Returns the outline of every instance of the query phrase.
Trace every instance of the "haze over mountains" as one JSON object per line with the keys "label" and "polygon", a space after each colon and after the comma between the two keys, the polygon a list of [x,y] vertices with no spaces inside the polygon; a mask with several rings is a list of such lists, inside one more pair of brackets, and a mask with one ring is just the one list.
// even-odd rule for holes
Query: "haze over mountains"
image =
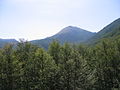
{"label": "haze over mountains", "polygon": [[67,27],[63,29],[55,35],[51,37],[46,38],[41,40],[35,40],[31,41],[31,43],[37,45],[41,46],[45,48],[47,48],[50,43],[55,39],[57,40],[62,44],[66,42],[71,43],[79,43],[90,44],[94,44],[100,41],[101,39],[106,38],[111,38],[116,37],[120,35],[120,18],[118,18],[118,19],[114,21],[108,25],[98,32],[96,33],[90,32],[86,30],[81,29],[81,28],[70,26]]}
{"label": "haze over mountains", "polygon": [[86,30],[76,27],[70,26],[63,28],[61,31],[54,35],[50,37],[40,40],[34,40],[30,42],[36,45],[41,45],[43,47],[47,48],[49,44],[50,43],[54,40],[57,40],[62,44],[66,42],[71,43],[79,43],[84,42],[96,34],[97,33],[90,32]]}
{"label": "haze over mountains", "polygon": [[[48,37],[44,39],[29,41],[33,44],[46,48],[48,48],[48,46],[53,40],[57,40],[62,44],[66,42],[71,43],[81,43],[94,44],[100,41],[101,39],[106,38],[112,38],[112,39],[116,37],[120,36],[120,18],[118,18],[118,19],[114,21],[105,27],[97,33],[94,33],[80,28],[72,26],[69,26],[62,29],[61,31],[54,35],[50,37]],[[5,44],[10,43],[15,43],[19,42],[14,39],[0,39],[0,47],[3,47]]]}
{"label": "haze over mountains", "polygon": [[14,43],[18,43],[18,41],[14,39],[0,39],[0,48],[7,44],[12,43],[10,44]]}

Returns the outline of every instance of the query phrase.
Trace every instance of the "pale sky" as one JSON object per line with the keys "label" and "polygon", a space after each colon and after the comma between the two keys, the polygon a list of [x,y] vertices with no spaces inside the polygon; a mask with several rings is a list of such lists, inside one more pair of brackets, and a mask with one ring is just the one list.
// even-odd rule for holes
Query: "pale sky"
{"label": "pale sky", "polygon": [[47,37],[51,36],[58,32],[63,28],[69,26],[76,26],[89,31],[96,32],[100,31],[103,27],[107,25],[113,21],[118,18],[120,18],[120,0],[0,0],[0,38],[6,39],[7,38],[14,38],[18,40],[19,38],[23,38],[27,40],[41,39]]}

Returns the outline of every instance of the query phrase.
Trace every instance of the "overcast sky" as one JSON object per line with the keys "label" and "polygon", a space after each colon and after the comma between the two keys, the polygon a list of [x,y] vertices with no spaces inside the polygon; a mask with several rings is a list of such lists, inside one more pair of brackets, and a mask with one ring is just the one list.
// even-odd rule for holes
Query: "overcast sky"
{"label": "overcast sky", "polygon": [[94,32],[100,31],[103,27],[115,20],[115,19],[120,18],[120,0],[0,0],[0,38],[16,38],[14,39],[24,38],[27,40],[41,39],[53,35],[58,32],[63,28],[67,26],[75,26]]}

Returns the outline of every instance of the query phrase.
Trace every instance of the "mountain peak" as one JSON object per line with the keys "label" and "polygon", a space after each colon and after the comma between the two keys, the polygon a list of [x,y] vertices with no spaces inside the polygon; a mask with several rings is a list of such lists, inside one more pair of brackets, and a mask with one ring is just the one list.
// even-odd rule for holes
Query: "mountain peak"
{"label": "mountain peak", "polygon": [[68,27],[64,27],[69,29],[74,28],[78,28],[74,26],[66,26]]}
{"label": "mountain peak", "polygon": [[54,35],[50,37],[40,40],[35,41],[31,41],[32,43],[38,45],[38,44],[42,46],[42,47],[46,47],[47,49],[48,46],[54,39],[60,41],[61,44],[64,44],[65,42],[72,43],[80,43],[85,41],[95,35],[95,33],[91,32],[88,31],[77,27],[72,26],[68,26],[64,28],[61,30],[61,31]]}
{"label": "mountain peak", "polygon": [[86,31],[82,29],[74,26],[68,26],[64,28],[59,32],[56,34],[62,34],[74,32]]}
{"label": "mountain peak", "polygon": [[73,30],[78,29],[82,29],[75,26],[68,26],[64,28],[61,30],[66,30],[64,29],[71,30],[72,29]]}
{"label": "mountain peak", "polygon": [[73,26],[68,26],[65,28],[71,28],[75,26]]}

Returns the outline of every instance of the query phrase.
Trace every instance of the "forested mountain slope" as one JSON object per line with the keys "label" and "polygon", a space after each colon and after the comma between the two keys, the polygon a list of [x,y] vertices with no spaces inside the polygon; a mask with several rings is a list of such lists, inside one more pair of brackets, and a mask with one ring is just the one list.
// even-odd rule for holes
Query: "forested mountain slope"
{"label": "forested mountain slope", "polygon": [[115,37],[119,37],[120,33],[120,18],[116,20],[111,23],[105,27],[94,36],[88,40],[87,39],[86,43],[93,44],[94,44],[100,41],[101,39],[108,38],[114,39]]}

